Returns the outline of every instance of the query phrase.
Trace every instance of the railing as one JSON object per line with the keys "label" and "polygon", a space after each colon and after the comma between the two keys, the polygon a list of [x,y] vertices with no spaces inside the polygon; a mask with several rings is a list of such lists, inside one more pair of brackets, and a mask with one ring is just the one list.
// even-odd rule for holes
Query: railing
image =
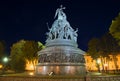
{"label": "railing", "polygon": [[120,81],[120,76],[98,76],[96,77],[86,77],[86,81]]}
{"label": "railing", "polygon": [[17,77],[5,76],[1,76],[0,79],[0,81],[120,81],[120,76],[99,76],[89,77],[91,76],[83,77],[78,77],[80,76],[76,77],[66,77],[68,78],[64,77],[66,78],[62,77],[31,77],[33,76],[29,77],[24,77],[20,76],[22,77]]}

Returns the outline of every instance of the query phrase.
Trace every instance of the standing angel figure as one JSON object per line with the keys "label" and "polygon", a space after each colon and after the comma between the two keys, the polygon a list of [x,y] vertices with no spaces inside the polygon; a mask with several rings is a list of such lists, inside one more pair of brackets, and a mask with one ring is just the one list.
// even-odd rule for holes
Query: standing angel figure
{"label": "standing angel figure", "polygon": [[66,19],[66,15],[63,11],[63,9],[64,9],[66,8],[61,5],[60,8],[59,8],[56,10],[55,17],[54,17],[55,19],[58,14],[58,19],[62,19],[60,20]]}

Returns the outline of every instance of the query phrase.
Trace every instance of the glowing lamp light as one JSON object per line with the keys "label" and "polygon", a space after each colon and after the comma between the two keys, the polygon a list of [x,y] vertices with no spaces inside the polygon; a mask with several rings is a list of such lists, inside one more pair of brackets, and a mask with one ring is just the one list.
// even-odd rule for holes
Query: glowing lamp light
{"label": "glowing lamp light", "polygon": [[1,68],[4,66],[0,65],[0,69]]}
{"label": "glowing lamp light", "polygon": [[8,62],[8,58],[6,56],[4,59],[3,57],[3,62],[7,63]]}
{"label": "glowing lamp light", "polygon": [[35,74],[32,72],[30,72],[29,75],[33,76]]}
{"label": "glowing lamp light", "polygon": [[99,60],[98,58],[97,63],[100,64],[101,62],[100,58]]}

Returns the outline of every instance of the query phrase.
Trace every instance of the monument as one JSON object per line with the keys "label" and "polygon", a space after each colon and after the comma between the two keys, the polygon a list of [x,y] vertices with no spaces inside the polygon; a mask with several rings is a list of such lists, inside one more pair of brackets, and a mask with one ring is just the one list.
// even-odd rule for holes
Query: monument
{"label": "monument", "polygon": [[38,65],[36,65],[36,74],[41,75],[53,75],[51,74],[58,75],[85,75],[86,71],[85,67],[85,63],[84,56],[85,52],[78,48],[77,42],[77,38],[78,34],[77,33],[78,29],[75,30],[72,28],[67,20],[67,16],[66,15],[62,10],[66,8],[64,7],[61,6],[61,7],[57,9],[55,15],[55,19],[54,23],[53,23],[51,28],[49,28],[49,32],[47,34],[46,32],[47,36],[46,45],[45,43],[46,48],[38,52],[39,59],[38,61]]}

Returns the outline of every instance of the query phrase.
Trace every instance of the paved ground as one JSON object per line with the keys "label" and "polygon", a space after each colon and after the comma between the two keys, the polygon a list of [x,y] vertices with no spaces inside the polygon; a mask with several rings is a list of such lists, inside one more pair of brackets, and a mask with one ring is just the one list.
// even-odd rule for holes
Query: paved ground
{"label": "paved ground", "polygon": [[[0,76],[35,76],[35,73],[32,71],[28,71],[21,73],[16,73],[12,71],[9,70],[7,71],[3,74],[1,74],[2,72],[0,69]],[[120,75],[120,73],[115,74],[113,73],[106,74],[106,73],[93,72],[89,72],[88,71],[87,76],[113,76]],[[54,76],[56,76],[55,74]],[[48,76],[49,76],[49,75],[48,74]]]}

